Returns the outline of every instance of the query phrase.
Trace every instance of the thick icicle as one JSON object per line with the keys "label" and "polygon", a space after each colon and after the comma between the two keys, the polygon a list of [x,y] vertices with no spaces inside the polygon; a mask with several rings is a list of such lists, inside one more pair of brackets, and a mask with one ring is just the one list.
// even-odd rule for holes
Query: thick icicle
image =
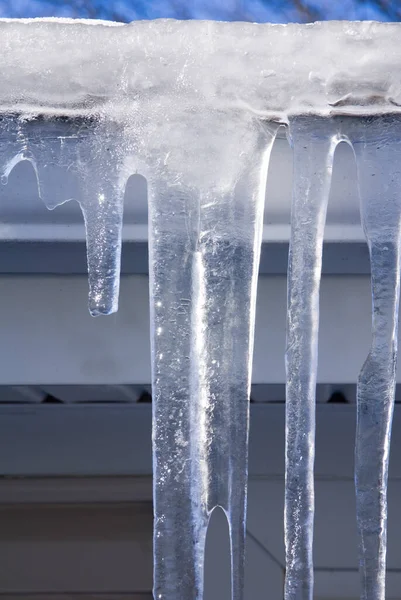
{"label": "thick icicle", "polygon": [[[253,130],[235,140],[225,139],[223,153],[215,156],[200,155],[212,168],[196,179],[196,172],[206,168],[199,158],[184,175],[162,174],[167,180],[164,189],[160,190],[160,173],[154,189],[151,182],[150,224],[151,324],[152,330],[154,488],[155,512],[154,545],[154,597],[165,600],[201,600],[203,593],[204,544],[210,514],[216,506],[221,506],[228,517],[231,535],[232,573],[232,596],[234,600],[242,599],[243,589],[249,396],[257,275],[261,239],[266,171],[273,135],[253,125]],[[241,165],[241,172],[226,174],[221,163]],[[199,185],[197,189],[184,183],[195,179]]]}
{"label": "thick icicle", "polygon": [[355,133],[352,139],[356,156],[361,202],[361,217],[370,252],[372,291],[372,340],[370,352],[359,376],[357,392],[357,421],[355,467],[357,514],[362,589],[361,600],[385,600],[387,501],[387,484],[391,429],[396,381],[397,339],[399,301],[401,212],[401,119],[389,116],[360,120],[355,126]]}
{"label": "thick icicle", "polygon": [[291,232],[288,274],[288,304],[286,366],[287,380],[286,403],[286,471],[285,494],[285,530],[286,564],[285,600],[311,600],[313,593],[313,559],[312,555],[314,508],[314,486],[313,481],[315,430],[315,397],[319,316],[319,295],[322,255],[322,247],[327,205],[330,187],[333,155],[335,144],[330,121],[309,117],[303,117],[290,120],[290,132],[294,153],[294,173]]}

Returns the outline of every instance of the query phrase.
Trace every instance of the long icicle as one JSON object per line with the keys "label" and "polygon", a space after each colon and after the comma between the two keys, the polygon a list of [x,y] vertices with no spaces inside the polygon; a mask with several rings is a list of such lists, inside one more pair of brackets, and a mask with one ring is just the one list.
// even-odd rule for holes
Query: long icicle
{"label": "long icicle", "polygon": [[304,117],[290,120],[290,132],[294,154],[294,176],[288,275],[288,300],[286,366],[287,387],[286,392],[286,460],[285,483],[285,536],[286,560],[285,600],[311,600],[313,595],[313,559],[312,555],[314,508],[314,484],[313,479],[315,432],[315,391],[316,385],[319,314],[319,296],[324,228],[330,187],[335,139],[333,135],[331,122],[323,119]]}
{"label": "long icicle", "polygon": [[192,179],[192,166],[189,174],[171,178],[174,182],[161,191],[159,176],[154,186],[150,185],[150,251],[153,411],[154,510],[155,514],[154,541],[154,596],[156,600],[201,600],[203,596],[204,545],[210,514],[217,505],[224,509],[230,524],[232,565],[232,596],[234,600],[243,598],[249,395],[257,276],[263,219],[263,205],[267,163],[274,134],[261,132],[256,124],[248,149],[224,141],[228,160],[241,154],[241,173],[236,173],[232,181],[220,180],[220,166],[216,163],[209,180],[197,189],[174,183],[179,179]]}
{"label": "long icicle", "polygon": [[359,376],[357,391],[357,424],[355,458],[355,475],[362,600],[385,600],[386,543],[387,523],[387,485],[391,430],[395,394],[400,273],[401,213],[401,121],[399,117],[380,117],[357,122],[353,143],[357,164],[361,204],[361,218],[370,252],[372,297],[372,339],[370,351]]}

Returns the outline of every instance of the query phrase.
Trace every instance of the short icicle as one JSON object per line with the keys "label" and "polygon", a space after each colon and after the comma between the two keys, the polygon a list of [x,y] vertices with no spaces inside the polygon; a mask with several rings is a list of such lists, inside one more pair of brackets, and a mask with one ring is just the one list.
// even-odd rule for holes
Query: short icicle
{"label": "short icicle", "polygon": [[314,484],[313,480],[315,443],[315,394],[317,371],[319,312],[319,297],[324,229],[331,179],[333,157],[336,140],[331,121],[310,117],[298,117],[290,120],[290,133],[294,154],[294,176],[288,275],[288,300],[286,366],[287,385],[286,392],[286,463],[285,486],[285,536],[286,560],[285,600],[313,600],[313,558]]}
{"label": "short icicle", "polygon": [[252,144],[239,146],[224,139],[228,162],[241,155],[241,171],[224,181],[225,174],[217,160],[210,161],[214,171],[199,179],[199,186],[186,185],[202,164],[189,165],[188,174],[162,173],[169,178],[164,189],[160,189],[160,173],[154,186],[150,183],[150,251],[153,405],[154,504],[155,517],[154,538],[154,596],[156,600],[203,600],[204,549],[207,527],[211,513],[216,506],[222,506],[230,525],[232,565],[232,599],[243,599],[249,396],[257,277],[262,232],[264,195],[267,165],[274,133],[264,132],[257,123],[252,132]]}
{"label": "short icicle", "polygon": [[361,203],[361,218],[370,252],[372,296],[372,338],[370,351],[359,376],[357,391],[357,423],[355,461],[355,476],[362,600],[385,600],[387,516],[387,486],[391,431],[396,381],[397,342],[400,272],[401,198],[401,117],[384,116],[355,121],[355,130],[352,139],[357,165]]}
{"label": "short icicle", "polygon": [[[85,220],[89,289],[89,310],[93,316],[116,312],[118,308],[122,231],[123,203],[126,181],[129,175],[126,167],[125,152],[128,142],[123,135],[123,127],[101,121],[81,121],[79,125],[63,122],[45,123],[15,119],[0,123],[0,132],[9,137],[9,143],[0,148],[0,172],[2,183],[6,183],[13,168],[22,160],[29,160],[36,173],[39,193],[45,205],[51,210],[72,199],[79,202]],[[71,188],[57,185],[57,169],[64,172],[63,177],[69,177],[76,185]]]}
{"label": "short icicle", "polygon": [[80,149],[81,159],[81,170],[80,174],[82,193],[80,203],[85,222],[89,287],[89,310],[93,316],[112,314],[118,310],[122,234],[123,204],[126,181],[128,177],[123,168],[124,162],[122,154],[123,143],[117,134],[99,127],[94,133],[90,143],[82,144]]}

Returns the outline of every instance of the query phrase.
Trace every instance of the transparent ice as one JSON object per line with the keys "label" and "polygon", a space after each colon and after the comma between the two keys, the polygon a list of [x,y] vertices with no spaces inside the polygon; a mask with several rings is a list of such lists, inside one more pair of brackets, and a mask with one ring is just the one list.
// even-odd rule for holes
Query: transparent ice
{"label": "transparent ice", "polygon": [[[196,162],[176,169],[155,173],[156,180],[151,182],[150,206],[150,251],[153,389],[154,500],[155,504],[154,552],[155,568],[155,598],[170,599],[202,599],[205,536],[211,512],[218,505],[224,510],[230,524],[233,599],[240,600],[243,596],[249,399],[257,277],[263,220],[264,195],[268,161],[274,133],[254,119],[237,120],[235,129],[227,128],[220,114],[202,116],[198,126],[226,134],[211,140],[209,178],[197,188],[190,185]],[[222,163],[237,165],[239,170],[228,172],[221,168]],[[235,159],[240,153],[241,163]]]}
{"label": "transparent ice", "polygon": [[[31,21],[0,21],[1,74],[0,79],[0,162],[2,184],[19,161],[29,160],[35,169],[40,195],[50,210],[72,199],[80,204],[86,228],[90,313],[97,316],[117,311],[124,193],[129,175],[140,172],[148,182],[153,408],[154,492],[154,592],[156,600],[202,600],[204,544],[210,514],[218,505],[225,511],[230,527],[233,600],[243,599],[249,397],[257,283],[266,176],[270,152],[279,123],[287,125],[294,154],[294,181],[288,277],[285,527],[286,561],[285,600],[313,600],[313,557],[315,398],[318,350],[319,296],[324,228],[334,150],[341,140],[353,146],[358,171],[362,221],[370,251],[372,278],[372,345],[358,381],[355,472],[362,600],[385,600],[386,494],[391,426],[395,387],[400,264],[401,52],[399,23],[339,22],[278,26],[268,24],[153,21],[125,25],[48,19]],[[57,186],[53,166],[64,170],[73,182],[73,193]]]}
{"label": "transparent ice", "polygon": [[354,145],[358,171],[362,222],[370,252],[372,291],[372,334],[371,349],[359,376],[357,390],[357,424],[355,462],[355,476],[361,574],[361,600],[385,600],[385,588],[387,515],[387,485],[391,430],[395,394],[400,276],[401,210],[401,179],[399,166],[401,157],[401,120],[390,116],[376,119],[366,119],[360,124],[361,133]]}
{"label": "transparent ice", "polygon": [[385,600],[385,591],[387,504],[387,485],[392,416],[395,397],[399,295],[401,226],[401,178],[397,165],[401,157],[401,119],[394,115],[371,117],[336,117],[328,119],[301,117],[290,119],[289,129],[294,151],[294,180],[288,277],[286,434],[286,477],[285,510],[286,574],[285,600],[311,600],[313,596],[313,537],[314,493],[313,478],[319,299],[323,237],[334,150],[339,141],[345,141],[353,146],[357,166],[361,208],[361,218],[370,252],[372,287],[372,341],[371,350],[359,376],[357,391],[357,421],[355,463],[356,496],[362,600]]}
{"label": "transparent ice", "polygon": [[314,506],[314,487],[313,476],[315,441],[315,395],[317,371],[318,332],[319,320],[319,293],[322,259],[323,236],[330,185],[335,141],[332,122],[328,119],[308,117],[290,119],[290,132],[294,157],[294,175],[288,274],[288,299],[286,365],[287,384],[286,397],[286,446],[285,523],[286,567],[285,600],[311,600],[313,596],[313,559],[312,555]]}
{"label": "transparent ice", "polygon": [[[89,308],[92,315],[109,314],[117,310],[118,302],[123,202],[125,186],[128,175],[124,173],[124,144],[117,127],[107,129],[107,125],[101,121],[73,120],[37,120],[8,117],[0,121],[0,131],[7,141],[0,152],[2,156],[2,182],[6,183],[10,171],[20,160],[27,160],[31,162],[36,172],[40,196],[48,208],[53,209],[71,199],[79,201],[86,227],[89,288]],[[79,195],[75,198],[64,197],[63,191],[57,196],[57,183],[54,179],[54,164],[66,170],[75,180]]]}

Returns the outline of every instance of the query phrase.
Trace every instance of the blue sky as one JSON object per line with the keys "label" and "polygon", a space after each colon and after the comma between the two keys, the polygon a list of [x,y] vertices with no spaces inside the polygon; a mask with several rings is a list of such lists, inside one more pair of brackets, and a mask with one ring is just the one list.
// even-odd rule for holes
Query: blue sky
{"label": "blue sky", "polygon": [[351,20],[368,19],[387,21],[392,20],[396,21],[401,19],[401,0],[197,0],[0,0],[0,17],[33,17],[54,16],[82,18],[96,18],[127,21],[160,17],[229,20],[267,21],[281,23],[294,21],[299,22],[328,19],[347,19]]}

